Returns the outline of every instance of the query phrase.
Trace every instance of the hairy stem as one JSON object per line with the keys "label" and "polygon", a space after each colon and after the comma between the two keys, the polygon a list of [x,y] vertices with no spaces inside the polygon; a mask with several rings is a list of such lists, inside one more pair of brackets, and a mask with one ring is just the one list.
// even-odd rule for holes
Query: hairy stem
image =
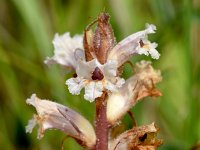
{"label": "hairy stem", "polygon": [[108,150],[108,126],[107,117],[106,113],[107,103],[105,99],[106,99],[107,93],[104,93],[101,97],[96,99],[96,132],[97,140],[95,150]]}

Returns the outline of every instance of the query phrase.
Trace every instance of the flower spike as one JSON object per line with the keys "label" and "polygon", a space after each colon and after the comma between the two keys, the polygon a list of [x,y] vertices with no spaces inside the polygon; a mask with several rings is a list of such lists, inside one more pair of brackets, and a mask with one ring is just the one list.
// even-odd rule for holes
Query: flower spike
{"label": "flower spike", "polygon": [[[67,79],[65,83],[68,87],[69,92],[74,95],[79,95],[83,89],[84,91],[84,98],[90,102],[95,102],[96,113],[95,118],[95,131],[89,121],[75,111],[63,105],[47,100],[43,100],[39,98],[34,94],[26,100],[27,104],[34,106],[37,112],[29,121],[26,127],[26,132],[31,133],[33,129],[36,125],[39,125],[38,134],[38,138],[41,139],[44,135],[45,131],[49,129],[57,129],[63,131],[67,136],[75,139],[80,145],[89,150],[120,150],[124,149],[131,150],[155,150],[162,142],[161,140],[157,140],[156,137],[158,130],[153,123],[150,125],[145,125],[138,127],[134,118],[130,113],[130,109],[141,99],[148,96],[161,96],[161,92],[156,89],[155,85],[162,80],[160,71],[156,70],[152,67],[150,62],[142,61],[136,64],[134,69],[134,75],[125,81],[121,76],[123,69],[124,63],[129,62],[131,57],[136,54],[150,56],[154,59],[159,59],[160,55],[156,49],[157,45],[155,42],[151,43],[148,39],[148,35],[155,33],[156,26],[151,24],[146,24],[146,29],[133,34],[124,39],[118,43],[116,42],[113,30],[109,21],[110,17],[108,13],[104,12],[101,12],[96,19],[85,28],[83,35],[76,35],[71,37],[69,32],[61,35],[56,34],[53,40],[54,54],[50,59],[48,56],[44,62],[48,65],[57,63],[65,68],[71,69],[74,73],[72,77]],[[133,120],[133,128],[119,135],[116,135],[114,139],[109,133],[113,126],[118,124],[118,123],[128,111]],[[96,24],[95,28],[92,27]]]}

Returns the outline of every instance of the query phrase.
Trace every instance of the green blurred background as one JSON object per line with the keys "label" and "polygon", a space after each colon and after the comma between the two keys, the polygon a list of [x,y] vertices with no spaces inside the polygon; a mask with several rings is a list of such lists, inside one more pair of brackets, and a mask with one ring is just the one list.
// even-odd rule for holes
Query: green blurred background
{"label": "green blurred background", "polygon": [[[111,16],[111,20],[117,40],[118,41],[135,32],[144,28],[146,22],[155,24],[157,27],[157,34],[149,36],[151,40],[159,43],[158,50],[161,54],[160,60],[152,60],[154,67],[161,70],[163,75],[163,81],[157,86],[163,93],[162,98],[149,98],[137,104],[132,110],[139,125],[144,124],[148,124],[155,121],[160,130],[159,137],[164,139],[164,144],[158,149],[163,150],[186,150],[190,148],[200,141],[200,53],[200,0],[0,0],[0,88],[0,149],[5,150],[23,149],[38,150],[50,150],[61,149],[61,141],[66,135],[58,131],[48,131],[42,140],[36,140],[37,134],[36,128],[31,135],[25,133],[25,126],[35,111],[32,107],[26,105],[25,101],[32,93],[36,93],[40,98],[46,98],[67,105],[80,112],[84,115],[92,122],[94,118],[94,104],[84,101],[82,95],[78,96],[72,96],[68,91],[64,81],[72,75],[56,65],[48,67],[43,64],[44,57],[53,55],[52,39],[56,32],[61,34],[65,32],[70,31],[73,35],[77,33],[81,34],[86,26],[104,9],[109,12]],[[78,150],[82,148],[72,139],[68,139],[64,144],[66,150]],[[127,79],[132,73],[130,66],[126,65],[123,76]],[[127,115],[123,121],[126,128],[131,128],[131,120]],[[136,56],[131,59],[133,63],[142,59],[150,59],[149,57],[141,56]]]}

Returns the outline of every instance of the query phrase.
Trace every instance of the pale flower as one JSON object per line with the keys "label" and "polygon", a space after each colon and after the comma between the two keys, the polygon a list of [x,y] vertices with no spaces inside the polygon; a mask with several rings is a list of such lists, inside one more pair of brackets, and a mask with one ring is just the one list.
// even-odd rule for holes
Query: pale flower
{"label": "pale flower", "polygon": [[38,137],[40,140],[43,136],[46,130],[51,129],[56,129],[60,130],[64,132],[71,137],[72,137],[79,141],[79,140],[82,141],[82,145],[90,149],[95,145],[96,141],[96,136],[93,128],[89,121],[85,119],[85,118],[75,111],[67,107],[57,103],[49,101],[50,100],[42,100],[37,97],[35,93],[31,96],[32,97],[27,99],[26,103],[35,107],[37,112],[37,116],[36,113],[33,117],[33,119],[29,120],[28,124],[26,127],[26,132],[31,133],[33,129],[38,123],[39,127],[38,132]]}
{"label": "pale flower", "polygon": [[[142,31],[137,32],[129,36],[118,43],[110,52],[108,56],[108,59],[115,60],[118,62],[118,66],[120,66],[124,64],[125,62],[129,60],[132,55],[139,54],[141,55],[142,54],[148,55],[148,49],[138,49],[138,46],[140,46],[140,40],[143,39],[147,39],[148,34],[152,34],[155,33],[156,27],[155,25],[150,24],[146,24],[146,29]],[[150,53],[157,53],[157,57],[156,55],[151,55],[153,59],[155,59],[159,58],[160,55],[155,48],[156,48],[157,45],[153,44],[152,46],[151,44],[151,48],[154,48],[153,52]]]}
{"label": "pale flower", "polygon": [[55,49],[53,58],[47,58],[44,63],[48,64],[57,63],[63,66],[72,68],[75,72],[76,76],[67,80],[65,85],[68,85],[69,92],[73,94],[78,95],[83,88],[85,88],[85,93],[83,97],[91,102],[102,95],[103,91],[107,91],[108,93],[117,92],[120,87],[125,83],[125,79],[118,77],[118,68],[124,63],[130,59],[131,55],[138,54],[143,54],[147,55],[150,53],[153,59],[158,59],[159,55],[155,48],[156,46],[153,42],[153,44],[148,43],[148,42],[144,44],[148,44],[148,50],[143,47],[139,47],[139,42],[142,38],[147,37],[148,34],[155,33],[156,27],[153,25],[147,25],[146,29],[131,35],[120,42],[114,47],[107,51],[107,61],[103,64],[100,63],[95,53],[91,53],[93,59],[89,61],[86,61],[85,54],[86,53],[83,47],[83,36],[79,35],[75,35],[74,37],[70,37],[69,33],[64,33],[66,34],[60,36],[56,35],[53,41],[54,47]]}
{"label": "pale flower", "polygon": [[156,70],[152,67],[150,62],[146,61],[143,61],[136,63],[134,75],[128,79],[126,81],[124,85],[115,93],[113,93],[108,97],[107,102],[107,117],[108,121],[110,124],[114,124],[122,118],[138,101],[145,97],[150,96],[161,96],[161,93],[155,88],[155,84],[156,84],[162,80],[161,74],[159,70]]}

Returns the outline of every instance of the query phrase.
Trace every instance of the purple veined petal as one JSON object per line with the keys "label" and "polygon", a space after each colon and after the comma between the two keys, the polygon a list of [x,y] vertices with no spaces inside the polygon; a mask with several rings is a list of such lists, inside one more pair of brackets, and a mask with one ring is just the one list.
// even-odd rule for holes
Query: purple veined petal
{"label": "purple veined petal", "polygon": [[155,88],[155,84],[161,81],[162,79],[160,72],[161,71],[154,70],[150,62],[142,61],[141,62],[136,64],[135,72],[134,76],[133,76],[126,80],[125,84],[120,88],[119,87],[118,92],[111,93],[107,101],[107,114],[108,122],[112,125],[117,123],[134,105],[141,99],[148,96],[161,96],[161,93],[156,89]]}
{"label": "purple veined petal", "polygon": [[108,60],[116,60],[118,63],[118,67],[120,66],[128,60],[132,55],[137,54],[136,48],[138,45],[138,41],[139,43],[140,39],[144,38],[149,34],[155,33],[156,27],[153,25],[148,25],[147,23],[146,29],[142,31],[140,31],[129,36],[121,41],[112,49],[108,55]]}
{"label": "purple veined petal", "polygon": [[27,99],[26,103],[35,107],[38,115],[34,115],[33,119],[31,119],[26,127],[26,132],[27,132],[31,133],[33,128],[37,124],[39,125],[38,134],[38,139],[42,138],[46,130],[51,129],[57,129],[62,131],[68,135],[69,136],[74,138],[81,143],[81,144],[89,149],[92,149],[96,142],[96,136],[93,128],[89,121],[85,119],[85,118],[75,111],[67,107],[57,103],[46,100],[42,100],[38,98],[34,93],[31,97],[31,98]]}
{"label": "purple veined petal", "polygon": [[54,56],[50,58],[48,56],[44,62],[48,65],[57,63],[58,64],[62,65],[60,66],[68,67],[74,69],[76,68],[77,62],[76,58],[75,57],[78,48],[79,49],[83,49],[83,35],[76,35],[72,37],[71,37],[69,32],[68,32],[64,34],[59,36],[58,34],[55,34],[53,41],[54,49]]}

